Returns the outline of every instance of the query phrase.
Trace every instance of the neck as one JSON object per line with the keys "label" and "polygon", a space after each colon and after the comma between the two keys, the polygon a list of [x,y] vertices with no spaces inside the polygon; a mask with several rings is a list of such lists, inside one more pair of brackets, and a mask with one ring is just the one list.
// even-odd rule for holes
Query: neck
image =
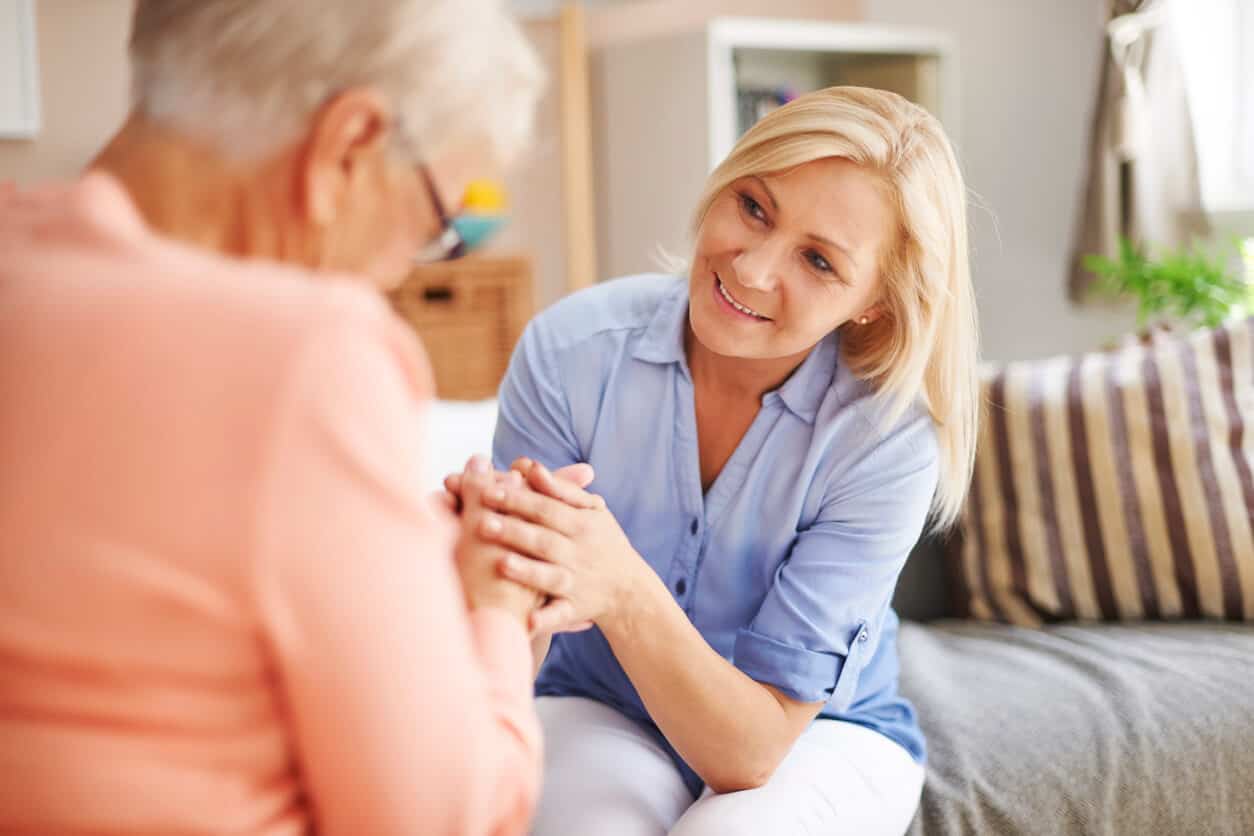
{"label": "neck", "polygon": [[246,164],[232,162],[210,148],[144,119],[134,114],[91,164],[91,168],[109,173],[122,184],[147,224],[157,233],[194,246],[237,257],[283,258],[287,249],[280,227],[272,219],[281,216],[272,210],[273,200],[266,187],[276,174],[274,163]]}
{"label": "neck", "polygon": [[746,359],[715,354],[697,340],[689,325],[685,335],[685,345],[688,362],[694,385],[722,397],[758,403],[767,393],[779,388],[803,362],[808,352],[793,356],[767,359]]}

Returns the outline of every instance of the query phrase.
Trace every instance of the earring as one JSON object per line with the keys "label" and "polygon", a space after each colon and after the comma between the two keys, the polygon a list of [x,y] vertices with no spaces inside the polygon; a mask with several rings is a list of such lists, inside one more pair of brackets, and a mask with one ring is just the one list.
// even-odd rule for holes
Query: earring
{"label": "earring", "polygon": [[869,317],[865,316],[859,317],[858,323],[865,326],[870,322]]}

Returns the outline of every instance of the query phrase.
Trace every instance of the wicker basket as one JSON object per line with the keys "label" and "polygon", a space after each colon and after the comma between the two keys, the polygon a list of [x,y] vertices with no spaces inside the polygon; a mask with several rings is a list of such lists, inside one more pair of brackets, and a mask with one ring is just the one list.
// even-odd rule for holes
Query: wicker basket
{"label": "wicker basket", "polygon": [[495,258],[464,258],[416,268],[391,297],[396,311],[419,333],[433,365],[439,398],[455,400],[475,400],[494,397],[508,366],[511,353],[533,311],[531,260],[523,257]]}

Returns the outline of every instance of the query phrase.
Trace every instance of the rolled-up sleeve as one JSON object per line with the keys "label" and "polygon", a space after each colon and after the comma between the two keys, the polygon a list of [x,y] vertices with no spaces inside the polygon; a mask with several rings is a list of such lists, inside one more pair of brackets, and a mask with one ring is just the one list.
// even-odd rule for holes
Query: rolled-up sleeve
{"label": "rolled-up sleeve", "polygon": [[805,702],[832,701],[839,711],[851,705],[860,674],[875,652],[901,569],[926,520],[937,483],[938,461],[935,433],[929,418],[922,416],[900,426],[852,464],[828,474],[820,510],[814,522],[799,532],[789,555],[779,566],[764,600],[751,623],[736,634],[733,659],[738,668],[757,681],[774,686],[792,698]]}
{"label": "rolled-up sleeve", "polygon": [[574,433],[569,404],[564,393],[558,363],[558,351],[546,329],[547,317],[541,316],[528,325],[513,355],[499,394],[499,414],[493,444],[493,459],[495,468],[506,469],[518,457],[530,457],[553,469],[583,461]]}

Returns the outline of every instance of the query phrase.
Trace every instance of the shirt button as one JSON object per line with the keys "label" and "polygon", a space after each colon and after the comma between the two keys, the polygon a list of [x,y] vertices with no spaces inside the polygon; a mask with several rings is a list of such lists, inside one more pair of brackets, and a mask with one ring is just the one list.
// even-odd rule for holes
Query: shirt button
{"label": "shirt button", "polygon": [[860,642],[864,642],[868,641],[869,636],[868,632],[865,628],[860,631],[856,639]]}
{"label": "shirt button", "polygon": [[699,529],[699,519],[694,517],[691,523],[690,528],[690,533],[695,536]]}
{"label": "shirt button", "polygon": [[683,578],[681,578],[676,581],[675,587],[676,593],[681,596],[686,593],[686,580]]}

